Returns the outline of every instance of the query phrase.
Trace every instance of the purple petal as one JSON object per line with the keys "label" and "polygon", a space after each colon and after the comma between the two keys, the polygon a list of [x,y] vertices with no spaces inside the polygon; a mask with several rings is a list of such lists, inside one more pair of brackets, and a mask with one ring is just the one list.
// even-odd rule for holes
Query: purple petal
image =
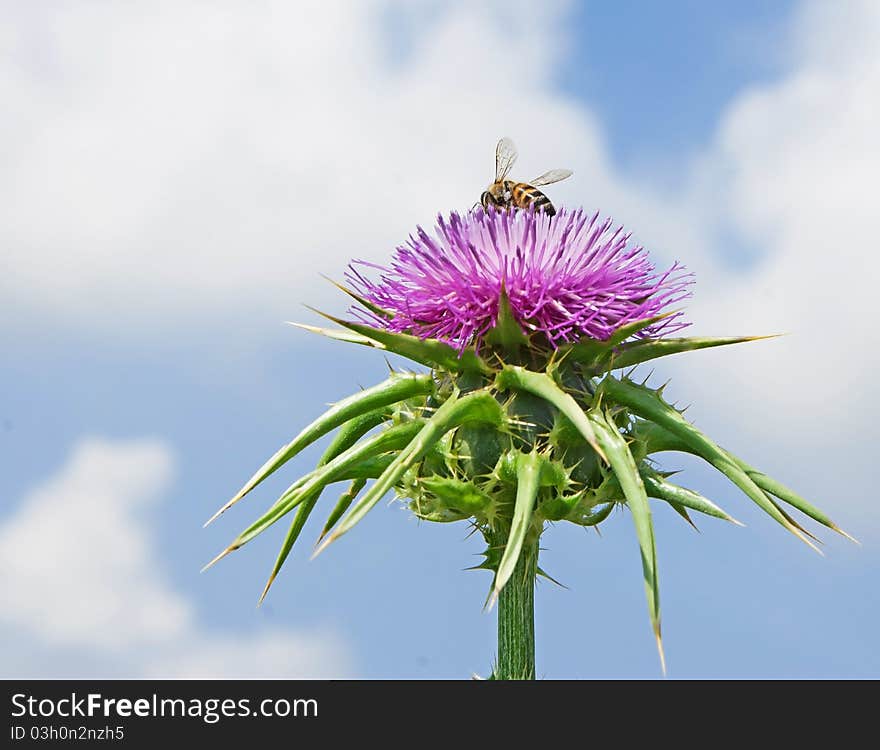
{"label": "purple petal", "polygon": [[[355,308],[359,320],[394,331],[443,340],[462,350],[469,345],[480,346],[482,336],[495,325],[502,287],[506,292],[514,315],[526,334],[541,332],[553,346],[586,338],[607,340],[620,325],[655,315],[688,296],[693,279],[678,263],[658,274],[645,248],[630,244],[630,236],[622,227],[612,230],[611,218],[600,221],[598,213],[561,209],[552,219],[540,211],[478,211],[439,217],[434,237],[419,227],[406,244],[397,247],[389,267],[353,260],[346,277],[362,297],[393,314],[389,320]],[[678,313],[642,331],[641,336],[668,335],[688,325]],[[379,281],[373,281],[360,271],[366,268],[381,272]]]}

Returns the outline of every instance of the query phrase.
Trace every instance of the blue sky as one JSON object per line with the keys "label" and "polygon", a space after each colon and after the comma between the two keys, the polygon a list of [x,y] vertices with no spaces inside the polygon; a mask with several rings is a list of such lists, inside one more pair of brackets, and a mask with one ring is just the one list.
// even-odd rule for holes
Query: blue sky
{"label": "blue sky", "polygon": [[710,141],[722,112],[731,99],[751,85],[771,79],[785,70],[786,60],[778,53],[780,37],[784,38],[795,4],[791,2],[704,3],[696,0],[665,3],[626,0],[614,3],[582,3],[574,7],[572,17],[574,24],[567,63],[556,74],[564,91],[588,102],[601,118],[613,157],[622,165],[639,173],[656,172],[659,164],[674,168],[674,160],[686,160]]}
{"label": "blue sky", "polygon": [[[531,4],[376,4],[254,7],[174,3],[41,10],[4,6],[0,90],[7,107],[3,143],[0,304],[0,442],[0,579],[7,594],[0,610],[3,676],[250,675],[459,678],[489,671],[495,618],[481,611],[490,576],[467,571],[480,547],[463,526],[419,524],[396,504],[379,506],[359,527],[312,563],[307,558],[321,518],[310,525],[262,609],[253,607],[284,533],[276,528],[203,575],[197,571],[319,454],[311,449],[208,530],[200,525],[273,451],[330,402],[383,378],[387,367],[379,354],[313,338],[282,323],[312,319],[302,302],[341,312],[346,305],[318,275],[340,276],[348,257],[386,258],[412,228],[441,209],[469,206],[491,174],[492,145],[501,133],[517,139],[526,172],[567,165],[577,173],[553,198],[611,211],[665,262],[677,257],[698,274],[698,291],[689,310],[696,334],[789,332],[783,339],[657,365],[676,397],[693,405],[687,414],[728,447],[816,499],[865,544],[860,548],[826,534],[825,559],[799,545],[713,474],[681,458],[669,464],[748,525],[743,529],[704,520],[697,535],[672,513],[656,512],[665,639],[670,677],[877,677],[880,669],[875,643],[878,515],[868,468],[877,421],[875,369],[857,344],[877,345],[867,312],[879,265],[866,244],[876,211],[866,189],[880,165],[875,147],[880,18],[873,4],[748,3],[548,3],[538,19]],[[539,673],[546,677],[659,677],[630,519],[620,511],[596,534],[556,525],[544,535],[544,567],[570,589],[540,583],[538,594]]]}

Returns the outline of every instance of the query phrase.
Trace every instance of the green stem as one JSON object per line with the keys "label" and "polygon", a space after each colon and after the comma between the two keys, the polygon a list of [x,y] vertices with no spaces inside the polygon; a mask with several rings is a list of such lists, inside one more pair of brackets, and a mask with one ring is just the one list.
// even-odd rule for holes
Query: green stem
{"label": "green stem", "polygon": [[531,680],[535,678],[534,592],[537,562],[537,540],[528,539],[524,544],[513,573],[498,596],[498,653],[494,676],[498,680]]}

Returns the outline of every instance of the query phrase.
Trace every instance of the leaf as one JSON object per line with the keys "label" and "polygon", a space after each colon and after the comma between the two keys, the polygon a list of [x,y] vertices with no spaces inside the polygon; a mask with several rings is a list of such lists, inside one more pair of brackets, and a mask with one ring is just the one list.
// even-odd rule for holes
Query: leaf
{"label": "leaf", "polygon": [[308,518],[315,506],[321,494],[321,488],[313,492],[300,506],[288,530],[272,570],[258,601],[258,606],[261,605],[274,581],[286,561]]}
{"label": "leaf", "polygon": [[476,486],[473,481],[466,481],[451,477],[431,476],[419,480],[422,485],[437,497],[445,507],[466,514],[465,517],[485,512],[491,504],[491,498]]}
{"label": "leaf", "polygon": [[333,527],[347,510],[366,484],[366,479],[354,479],[348,490],[341,495],[336,505],[331,512],[318,538],[319,543]]}
{"label": "leaf", "polygon": [[361,462],[339,471],[334,480],[335,481],[354,480],[363,479],[365,480],[378,478],[391,462],[394,458],[387,453],[365,459]]}
{"label": "leaf", "polygon": [[[317,467],[324,466],[353,445],[368,432],[386,419],[387,409],[383,407],[351,419],[343,425],[318,462]],[[314,490],[302,502],[289,528],[272,570],[257,605],[263,602],[272,584],[283,566],[321,494],[323,486]],[[362,482],[361,487],[366,480],[354,480]]]}
{"label": "leaf", "polygon": [[694,426],[685,420],[681,414],[661,398],[655,391],[641,385],[607,376],[599,387],[612,400],[627,407],[644,419],[651,420],[685,442],[693,452],[705,460],[726,476],[763,510],[781,525],[817,552],[822,553],[795,524],[790,521],[770,500],[764,492],[727,453]]}
{"label": "leaf", "polygon": [[592,367],[610,354],[610,346],[604,341],[588,339],[584,339],[572,344],[562,345],[559,347],[557,357],[560,361],[567,359],[581,364],[588,367]]}
{"label": "leaf", "polygon": [[689,454],[698,455],[684,440],[657,424],[649,420],[636,419],[631,434],[634,439],[643,443],[647,454],[670,451],[684,452]]}
{"label": "leaf", "polygon": [[[786,486],[750,465],[730,452],[725,450],[730,459],[742,469],[759,488],[785,502],[826,527],[857,543],[856,539],[838,526],[824,513]],[[637,420],[633,435],[645,442],[648,453],[667,451],[678,451],[698,455],[697,451],[680,438],[659,425],[649,421]]]}
{"label": "leaf", "polygon": [[651,623],[655,637],[662,668],[665,674],[665,658],[662,645],[661,634],[659,589],[658,584],[656,550],[652,518],[646,490],[632,455],[625,440],[608,415],[597,409],[592,409],[589,413],[589,418],[593,425],[597,438],[607,453],[611,467],[620,485],[633,518],[641,554],[644,581]]}
{"label": "leaf", "polygon": [[802,512],[824,526],[838,533],[854,542],[859,543],[856,539],[836,525],[828,516],[786,486],[754,468],[735,456],[728,453],[746,472],[755,483],[765,491],[775,496],[784,502]]}
{"label": "leaf", "polygon": [[328,484],[343,478],[347,470],[367,459],[388,451],[399,449],[407,445],[422,428],[422,422],[415,421],[394,426],[346,450],[323,466],[317,468],[291,485],[269,509],[246,529],[222,552],[203,569],[207,569],[231,552],[238,549],[310,497],[312,492],[319,491]]}
{"label": "leaf", "polygon": [[760,336],[717,338],[667,338],[637,341],[625,344],[612,356],[610,364],[611,369],[627,368],[653,359],[682,352],[774,338],[776,335]]}
{"label": "leaf", "polygon": [[596,526],[607,518],[613,510],[617,503],[613,502],[608,502],[603,504],[598,504],[590,508],[589,512],[578,518],[572,518],[566,519],[585,527],[592,526]]}
{"label": "leaf", "polygon": [[516,461],[517,475],[517,489],[511,526],[501,559],[496,573],[494,587],[489,605],[490,609],[513,573],[519,558],[530,524],[540,483],[542,459],[536,452],[526,454],[519,454]]}
{"label": "leaf", "polygon": [[289,325],[336,340],[338,340],[348,343],[354,343],[380,349],[385,351],[385,347],[377,341],[352,331],[341,329],[337,329],[327,328],[287,321]]}
{"label": "leaf", "polygon": [[277,451],[251,478],[234,497],[230,500],[206,522],[206,526],[212,522],[283,465],[306,447],[327,433],[351,419],[384,406],[399,402],[416,395],[432,393],[435,384],[429,374],[400,374],[396,373],[384,382],[339,401],[321,416],[305,428],[289,443]]}
{"label": "leaf", "polygon": [[324,466],[354,445],[371,430],[384,422],[390,415],[388,408],[383,406],[378,409],[353,417],[342,425],[318,462],[317,467]]}
{"label": "leaf", "polygon": [[672,310],[658,315],[634,321],[621,326],[614,332],[607,342],[609,347],[616,347],[621,344],[627,339],[654,324],[677,314],[681,310]]}
{"label": "leaf", "polygon": [[338,318],[313,308],[309,308],[318,314],[349,330],[376,341],[389,351],[432,368],[442,368],[455,372],[475,372],[489,374],[493,371],[486,362],[475,353],[473,349],[465,349],[461,353],[453,347],[437,339],[422,339],[410,334],[394,332]]}
{"label": "leaf", "polygon": [[352,529],[369,511],[400,479],[407,470],[424,456],[436,441],[449,430],[469,422],[484,422],[500,426],[505,419],[501,406],[485,388],[460,397],[453,395],[443,403],[431,417],[425,421],[419,432],[397,456],[383,473],[342,520],[338,528],[323,540],[314,554],[318,554],[335,540]]}
{"label": "leaf", "polygon": [[554,406],[565,415],[599,456],[608,463],[601,446],[597,441],[587,416],[572,396],[561,389],[548,375],[527,370],[518,366],[505,366],[496,377],[496,385],[502,389],[513,389],[527,392],[542,398]]}
{"label": "leaf", "polygon": [[648,496],[663,500],[675,506],[680,506],[742,526],[743,524],[728,514],[716,505],[706,498],[692,490],[671,483],[655,472],[643,466],[640,471]]}
{"label": "leaf", "polygon": [[348,287],[324,275],[324,278],[344,293],[353,299],[364,308],[381,318],[390,319],[393,317],[393,313],[378,306]]}

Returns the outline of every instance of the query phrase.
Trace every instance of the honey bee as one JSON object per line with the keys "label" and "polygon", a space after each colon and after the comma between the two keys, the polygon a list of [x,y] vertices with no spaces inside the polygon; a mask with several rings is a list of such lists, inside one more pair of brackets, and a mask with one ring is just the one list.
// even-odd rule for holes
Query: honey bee
{"label": "honey bee", "polygon": [[571,170],[559,169],[551,170],[528,182],[515,182],[507,177],[517,157],[517,151],[512,141],[508,137],[499,139],[496,149],[495,181],[481,195],[480,202],[485,209],[491,205],[501,209],[511,207],[523,209],[533,205],[536,211],[543,211],[550,216],[555,215],[556,210],[546,195],[536,188],[564,180],[573,174]]}

